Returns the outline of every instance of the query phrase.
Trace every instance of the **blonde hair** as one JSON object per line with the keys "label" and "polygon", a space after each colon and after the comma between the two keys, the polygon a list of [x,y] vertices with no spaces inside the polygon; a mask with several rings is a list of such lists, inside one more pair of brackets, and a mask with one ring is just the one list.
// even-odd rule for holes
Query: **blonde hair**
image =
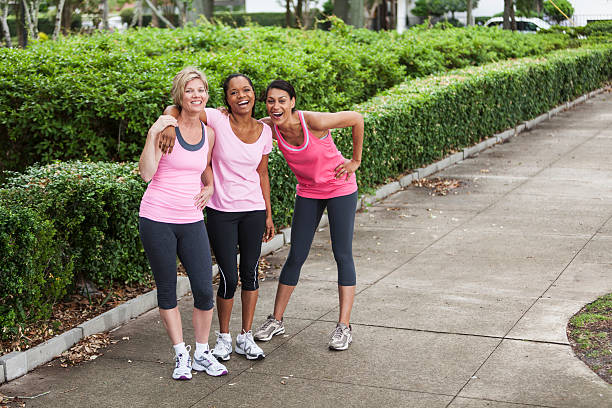
{"label": "blonde hair", "polygon": [[173,80],[171,92],[171,96],[173,101],[176,106],[181,107],[183,96],[185,90],[186,84],[190,81],[194,79],[199,79],[203,81],[206,92],[208,92],[208,83],[205,74],[200,71],[195,67],[190,66],[184,68],[178,73],[176,75]]}

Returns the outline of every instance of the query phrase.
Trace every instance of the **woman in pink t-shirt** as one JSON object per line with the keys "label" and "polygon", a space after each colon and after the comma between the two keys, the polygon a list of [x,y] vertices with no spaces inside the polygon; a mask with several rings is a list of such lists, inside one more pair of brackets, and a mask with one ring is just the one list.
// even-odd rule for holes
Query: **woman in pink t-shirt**
{"label": "woman in pink t-shirt", "polygon": [[[352,242],[357,195],[357,186],[355,172],[361,163],[364,129],[363,115],[352,111],[332,113],[295,111],[296,95],[293,86],[285,81],[278,80],[271,82],[266,91],[266,105],[269,116],[266,120],[274,129],[274,136],[283,155],[298,181],[291,233],[291,248],[287,259],[282,269],[275,300],[274,312],[254,334],[256,340],[265,341],[285,332],[282,318],[292,293],[298,281],[301,268],[308,255],[315,232],[324,210],[327,208],[333,252],[338,269],[339,319],[328,344],[329,348],[335,350],[346,350],[352,341],[350,318],[355,292],[356,276],[352,252]],[[352,127],[353,149],[352,160],[345,159],[334,145],[330,129]]]}
{"label": "woman in pink t-shirt", "polygon": [[[229,360],[232,349],[232,339],[229,328],[234,296],[240,275],[242,310],[242,331],[236,337],[236,352],[251,360],[265,358],[263,350],[255,343],[251,328],[258,295],[258,267],[262,241],[269,241],[274,235],[274,227],[272,219],[268,170],[268,155],[272,149],[272,132],[270,127],[252,117],[255,101],[254,87],[250,79],[243,74],[232,74],[225,79],[223,86],[228,115],[213,109],[207,109],[201,113],[200,119],[215,130],[216,138],[212,159],[212,166],[215,190],[206,208],[208,234],[219,269],[220,280],[217,295],[217,308],[220,327],[213,353],[220,360]],[[237,248],[240,252],[240,266],[237,265]],[[169,108],[166,113],[176,114],[175,109]],[[170,139],[162,142],[172,144],[173,134]]]}

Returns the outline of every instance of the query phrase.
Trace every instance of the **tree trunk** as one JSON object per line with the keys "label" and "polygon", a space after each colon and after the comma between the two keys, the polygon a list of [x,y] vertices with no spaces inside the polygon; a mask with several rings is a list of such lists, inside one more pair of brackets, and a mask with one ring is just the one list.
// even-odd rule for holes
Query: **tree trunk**
{"label": "tree trunk", "polygon": [[210,21],[214,16],[214,0],[203,0],[203,13],[206,18]]}
{"label": "tree trunk", "polygon": [[[153,14],[152,17],[151,23],[151,27],[159,27],[159,20],[156,14]],[[157,7],[158,3],[158,1],[156,0],[152,0],[153,5],[156,7]]]}
{"label": "tree trunk", "polygon": [[187,1],[183,1],[182,5],[179,5],[180,15],[180,19],[179,23],[181,27],[184,27],[186,25],[187,21]]}
{"label": "tree trunk", "polygon": [[511,14],[513,10],[513,0],[504,0],[504,6],[503,25],[503,29],[511,29]]}
{"label": "tree trunk", "polygon": [[286,0],[285,3],[285,25],[288,29],[291,25],[291,0]]}
{"label": "tree trunk", "polygon": [[472,0],[467,0],[466,10],[467,12],[466,25],[469,26],[473,26],[474,24],[472,13],[472,8],[473,8],[472,4]]}
{"label": "tree trunk", "polygon": [[517,28],[515,16],[515,11],[514,6],[513,4],[510,10],[511,29],[515,32]]}
{"label": "tree trunk", "polygon": [[297,0],[297,4],[295,8],[295,14],[297,27],[302,28],[304,28],[303,13],[303,0]]}
{"label": "tree trunk", "polygon": [[22,4],[24,13],[24,16],[25,22],[27,26],[28,35],[33,39],[37,38],[37,34],[35,32],[29,6],[26,0],[21,0]]}
{"label": "tree trunk", "polygon": [[63,32],[66,33],[70,32],[71,28],[72,17],[73,11],[73,5],[72,0],[64,0],[64,4],[62,10],[62,24]]}
{"label": "tree trunk", "polygon": [[9,27],[7,21],[8,17],[8,13],[9,5],[7,0],[6,2],[2,2],[1,18],[0,16],[2,26],[3,34],[6,44],[8,48],[12,48],[12,41]]}
{"label": "tree trunk", "polygon": [[18,42],[19,47],[23,48],[27,47],[27,38],[28,40],[27,32],[25,27],[24,14],[23,5],[24,4],[20,3],[16,8],[16,22]]}
{"label": "tree trunk", "polygon": [[62,20],[63,9],[65,2],[65,0],[59,0],[58,7],[57,6],[55,25],[53,34],[52,39],[55,40],[58,38],[60,32]]}
{"label": "tree trunk", "polygon": [[177,27],[174,27],[172,23],[164,17],[162,13],[151,3],[151,0],[145,0],[147,6],[151,9],[153,13],[157,15],[160,20],[166,24],[166,27],[171,29],[175,29]]}
{"label": "tree trunk", "polygon": [[109,29],[108,16],[109,18],[109,7],[108,0],[103,0],[102,2],[103,7],[102,14],[102,20],[103,30],[104,30],[108,31]]}
{"label": "tree trunk", "polygon": [[[135,27],[137,23],[140,28],[142,25],[142,0],[138,0],[134,8],[134,13],[132,19],[132,20],[129,25],[129,28]],[[155,14],[153,16],[156,18]]]}

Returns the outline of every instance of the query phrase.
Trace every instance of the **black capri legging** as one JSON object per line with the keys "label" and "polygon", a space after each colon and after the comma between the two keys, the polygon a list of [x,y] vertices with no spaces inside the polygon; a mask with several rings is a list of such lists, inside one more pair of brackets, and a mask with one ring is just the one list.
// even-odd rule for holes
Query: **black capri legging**
{"label": "black capri legging", "polygon": [[185,268],[189,279],[194,300],[194,307],[201,310],[209,310],[213,308],[212,271],[212,262],[208,238],[205,225],[203,221],[185,224],[177,224],[158,222],[146,218],[140,217],[139,226],[141,240],[156,282],[158,305],[160,309],[174,309],[177,305],[176,291],[177,279],[177,270],[176,259],[177,255]]}
{"label": "black capri legging", "polygon": [[354,227],[355,212],[358,194],[357,192],[348,195],[327,199],[314,199],[297,196],[295,202],[291,233],[291,248],[287,259],[282,269],[280,277],[280,283],[291,286],[296,286],[298,282],[301,268],[306,260],[317,228],[325,208],[327,208],[333,252],[337,264],[338,274],[338,285],[343,286],[354,286],[356,282],[356,275],[352,252],[352,243]]}
{"label": "black capri legging", "polygon": [[217,295],[224,299],[233,299],[236,290],[238,281],[237,253],[239,248],[240,256],[240,263],[239,270],[242,290],[253,291],[259,289],[258,276],[258,266],[262,243],[262,238],[265,230],[266,210],[239,212],[228,212],[220,211],[207,207],[207,228],[211,244],[219,270],[220,280]]}

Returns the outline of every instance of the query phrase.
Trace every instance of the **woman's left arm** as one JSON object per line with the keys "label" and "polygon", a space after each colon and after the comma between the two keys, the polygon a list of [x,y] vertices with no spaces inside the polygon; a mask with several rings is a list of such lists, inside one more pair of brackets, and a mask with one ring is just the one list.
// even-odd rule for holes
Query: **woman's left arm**
{"label": "woman's left arm", "polygon": [[203,210],[214,192],[214,181],[211,163],[212,153],[215,141],[215,135],[213,130],[207,126],[207,130],[208,144],[209,146],[207,158],[207,165],[201,176],[201,180],[203,185],[200,192],[194,197],[195,203],[199,210]]}
{"label": "woman's left arm", "polygon": [[266,209],[266,226],[265,231],[263,237],[263,241],[266,242],[270,241],[275,235],[275,230],[272,215],[270,195],[270,187],[268,167],[268,155],[264,154],[257,168],[258,173],[260,178],[260,183]]}
{"label": "woman's left arm", "polygon": [[325,131],[329,129],[352,127],[353,148],[352,159],[336,167],[336,178],[345,177],[347,180],[357,169],[361,163],[363,146],[364,132],[364,121],[363,117],[360,113],[353,111],[344,111],[335,113],[313,112],[304,112],[305,119],[308,125],[312,130],[319,131]]}

